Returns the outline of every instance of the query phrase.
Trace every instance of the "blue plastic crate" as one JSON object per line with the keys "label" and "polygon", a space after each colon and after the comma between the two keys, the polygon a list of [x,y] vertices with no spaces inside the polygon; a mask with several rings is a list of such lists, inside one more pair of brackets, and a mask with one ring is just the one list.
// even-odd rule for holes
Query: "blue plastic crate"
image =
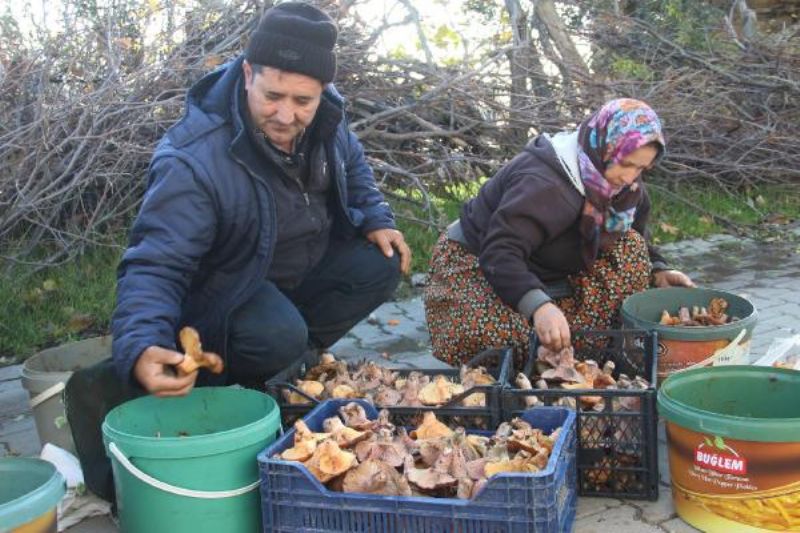
{"label": "blue plastic crate", "polygon": [[[522,413],[521,418],[548,433],[558,427],[562,428],[546,468],[534,474],[508,473],[494,475],[474,500],[425,497],[395,497],[330,491],[315,478],[299,463],[272,458],[293,444],[294,430],[288,432],[258,455],[261,483],[263,526],[264,533],[295,532],[359,533],[520,533],[525,532],[548,533],[571,531],[576,509],[575,428],[575,412],[559,407],[537,407]],[[347,404],[350,400],[328,400],[318,406],[303,419],[313,431],[320,431],[324,420],[337,414],[340,407]],[[366,402],[360,400],[369,418],[377,418],[377,410]]]}

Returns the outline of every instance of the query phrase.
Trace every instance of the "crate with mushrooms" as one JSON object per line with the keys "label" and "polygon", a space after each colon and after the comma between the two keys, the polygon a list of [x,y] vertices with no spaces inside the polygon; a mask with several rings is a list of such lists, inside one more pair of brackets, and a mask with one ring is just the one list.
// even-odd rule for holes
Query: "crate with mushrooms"
{"label": "crate with mushrooms", "polygon": [[638,330],[586,331],[575,334],[573,346],[556,353],[545,348],[532,339],[529,357],[523,370],[511,379],[515,387],[504,390],[502,404],[505,417],[513,416],[525,409],[539,405],[557,405],[573,409],[577,412],[578,442],[577,462],[579,494],[590,496],[608,496],[654,500],[658,498],[656,383],[655,366],[657,339],[655,333]]}
{"label": "crate with mushrooms", "polygon": [[257,457],[261,473],[264,531],[320,529],[335,532],[358,530],[381,531],[570,531],[577,497],[574,472],[575,450],[575,412],[565,408],[543,407],[529,410],[490,429],[468,429],[440,421],[435,411],[425,411],[418,426],[398,426],[388,410],[379,410],[364,400],[326,400]]}
{"label": "crate with mushrooms", "polygon": [[483,352],[458,369],[415,370],[386,368],[372,361],[349,364],[326,352],[314,366],[299,362],[266,383],[267,391],[278,401],[284,425],[289,426],[297,419],[308,413],[318,403],[327,399],[363,399],[381,408],[387,408],[394,417],[403,416],[402,424],[415,424],[423,409],[436,409],[438,415],[449,422],[487,428],[500,422],[500,388],[507,382],[511,360],[511,349],[496,349]]}

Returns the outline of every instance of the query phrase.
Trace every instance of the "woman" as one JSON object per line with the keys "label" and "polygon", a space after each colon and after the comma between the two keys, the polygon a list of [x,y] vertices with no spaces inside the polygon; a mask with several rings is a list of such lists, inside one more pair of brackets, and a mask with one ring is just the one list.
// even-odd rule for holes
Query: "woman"
{"label": "woman", "polygon": [[583,329],[608,329],[617,325],[620,304],[630,294],[655,286],[695,286],[685,274],[668,268],[665,259],[648,243],[646,224],[651,204],[640,176],[665,154],[665,143],[659,118],[647,104],[634,99],[617,99],[609,102],[582,123],[577,131],[539,136],[483,186],[477,196],[466,202],[459,217],[441,237],[433,253],[429,282],[424,295],[427,322],[432,338],[434,356],[450,364],[459,364],[484,348],[506,345],[514,346],[518,361],[526,353],[531,322],[543,345],[556,351],[570,345],[571,332]]}

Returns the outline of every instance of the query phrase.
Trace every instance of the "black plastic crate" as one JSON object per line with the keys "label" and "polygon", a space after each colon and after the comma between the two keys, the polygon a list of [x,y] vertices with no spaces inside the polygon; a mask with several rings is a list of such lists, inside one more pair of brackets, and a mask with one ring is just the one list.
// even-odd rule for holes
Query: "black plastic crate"
{"label": "black plastic crate", "polygon": [[[264,533],[302,532],[361,533],[448,533],[452,532],[487,533],[564,533],[571,532],[576,510],[577,496],[575,484],[575,413],[568,409],[540,407],[521,413],[521,418],[547,433],[557,428],[561,430],[546,467],[537,473],[504,473],[493,476],[479,493],[470,500],[413,496],[387,496],[331,491],[319,482],[301,463],[286,461],[274,456],[293,445],[294,429],[288,432],[258,455],[263,525]],[[312,431],[321,431],[324,419],[337,414],[340,407],[352,401],[357,401],[363,405],[368,418],[375,419],[377,410],[362,400],[328,400],[321,403],[303,419]],[[491,435],[495,431],[477,431],[467,428],[468,433]]]}
{"label": "black plastic crate", "polygon": [[[416,425],[424,411],[434,411],[439,419],[446,423],[471,427],[496,428],[501,421],[501,395],[503,388],[507,386],[513,355],[511,348],[485,350],[472,358],[466,365],[473,367],[482,366],[497,380],[494,384],[471,387],[441,406],[375,406],[390,411],[392,422],[399,425]],[[266,390],[275,399],[279,406],[284,427],[290,427],[293,422],[308,413],[321,402],[302,393],[294,384],[296,379],[302,379],[306,373],[317,361],[315,354],[308,353],[301,359],[266,382]],[[431,377],[441,374],[458,382],[459,369],[454,368],[436,369],[390,368],[401,376],[406,376],[412,372],[418,372]],[[288,404],[283,395],[283,390],[289,390],[305,396],[310,400],[308,404]],[[462,400],[474,394],[485,394],[485,406],[469,407],[459,405]]]}
{"label": "black plastic crate", "polygon": [[[658,459],[656,393],[656,358],[658,342],[656,333],[642,330],[581,331],[573,336],[576,360],[594,359],[601,367],[611,359],[616,367],[612,374],[616,379],[621,372],[632,378],[637,375],[649,381],[650,388],[638,390],[602,389],[544,389],[520,390],[514,385],[515,375],[509,378],[512,385],[503,391],[502,409],[505,418],[517,415],[526,409],[525,396],[536,396],[546,405],[558,404],[565,398],[574,398],[577,414],[576,430],[578,437],[577,462],[579,495],[588,496],[610,496],[623,498],[657,500],[658,496]],[[536,376],[532,376],[539,345],[538,338],[532,334],[528,357],[523,371],[534,384]],[[584,396],[601,396],[604,400],[604,409],[599,411],[581,406],[580,399]],[[638,407],[631,410],[614,411],[613,406],[621,400]]]}

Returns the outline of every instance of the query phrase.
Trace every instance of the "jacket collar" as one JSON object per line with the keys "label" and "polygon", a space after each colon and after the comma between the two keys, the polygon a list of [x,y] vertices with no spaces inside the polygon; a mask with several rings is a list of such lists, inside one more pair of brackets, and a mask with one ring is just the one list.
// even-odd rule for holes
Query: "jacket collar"
{"label": "jacket collar", "polygon": [[568,177],[570,182],[581,195],[585,196],[585,188],[580,175],[580,170],[578,160],[578,130],[570,132],[560,132],[552,136],[548,134],[544,134],[551,144],[554,150],[564,172]]}

